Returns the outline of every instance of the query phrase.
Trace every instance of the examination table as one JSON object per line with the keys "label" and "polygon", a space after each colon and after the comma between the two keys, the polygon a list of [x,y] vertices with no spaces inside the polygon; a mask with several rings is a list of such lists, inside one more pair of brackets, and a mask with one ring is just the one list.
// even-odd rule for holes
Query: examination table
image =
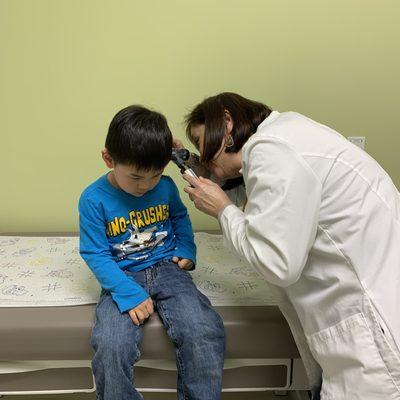
{"label": "examination table", "polygon": [[[95,304],[86,305],[51,307],[0,307],[0,395],[17,394],[60,393],[91,392],[95,390],[90,364],[93,353],[90,344],[91,329],[93,324]],[[308,389],[308,383],[302,361],[290,330],[278,307],[274,305],[261,306],[215,306],[224,321],[227,339],[223,380],[223,391],[304,391]],[[173,346],[168,337],[157,314],[155,312],[144,325],[144,340],[141,345],[141,360],[135,365],[135,387],[144,392],[173,392],[176,387],[176,372]],[[64,233],[18,234],[24,236],[68,236]]]}

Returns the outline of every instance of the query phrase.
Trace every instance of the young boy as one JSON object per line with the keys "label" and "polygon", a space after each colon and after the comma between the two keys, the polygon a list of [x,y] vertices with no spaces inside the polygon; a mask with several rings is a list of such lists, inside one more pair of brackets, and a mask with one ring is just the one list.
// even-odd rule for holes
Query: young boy
{"label": "young boy", "polygon": [[220,399],[224,346],[224,331],[222,321],[205,296],[198,291],[187,270],[194,268],[196,251],[190,220],[172,178],[162,175],[164,168],[171,158],[172,146],[172,136],[165,117],[158,113],[139,106],[130,106],[117,113],[110,125],[102,157],[106,164],[112,171],[101,177],[84,190],[79,201],[80,225],[80,253],[100,283],[102,290],[96,309],[96,318],[92,334],[92,345],[95,351],[92,367],[96,383],[98,400],[131,400],[143,398],[133,385],[133,364],[139,359],[140,353],[138,346],[142,337],[143,322],[153,313],[153,303],[175,347],[178,372],[177,390],[179,399],[214,400]]}

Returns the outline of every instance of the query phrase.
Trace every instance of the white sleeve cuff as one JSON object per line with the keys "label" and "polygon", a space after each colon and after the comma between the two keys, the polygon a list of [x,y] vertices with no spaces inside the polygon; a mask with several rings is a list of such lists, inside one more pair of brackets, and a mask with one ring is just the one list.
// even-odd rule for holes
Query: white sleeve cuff
{"label": "white sleeve cuff", "polygon": [[217,217],[220,224],[222,219],[229,219],[229,215],[231,215],[235,214],[235,209],[240,212],[240,211],[236,205],[232,204],[228,204],[219,212]]}

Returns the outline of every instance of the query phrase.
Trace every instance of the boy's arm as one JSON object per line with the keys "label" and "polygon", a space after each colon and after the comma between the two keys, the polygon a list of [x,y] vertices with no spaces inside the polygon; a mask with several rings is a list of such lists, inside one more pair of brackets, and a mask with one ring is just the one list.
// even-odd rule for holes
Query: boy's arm
{"label": "boy's arm", "polygon": [[196,246],[194,242],[194,237],[191,222],[188,215],[187,210],[180,197],[179,192],[175,184],[170,177],[170,194],[171,192],[170,201],[170,217],[177,245],[174,255],[179,258],[191,260],[195,265],[196,261]]}
{"label": "boy's arm", "polygon": [[80,243],[80,252],[81,256],[85,261],[97,279],[102,287],[110,292],[113,299],[116,303],[121,313],[130,310],[138,305],[148,298],[149,294],[138,284],[126,276],[124,272],[119,267],[112,257],[105,231],[105,221],[99,210],[90,200],[80,198],[79,205]]}

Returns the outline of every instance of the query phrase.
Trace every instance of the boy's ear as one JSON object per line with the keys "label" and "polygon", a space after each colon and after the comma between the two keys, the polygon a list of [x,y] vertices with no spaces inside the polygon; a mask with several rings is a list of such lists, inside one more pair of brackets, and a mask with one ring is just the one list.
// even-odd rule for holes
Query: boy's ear
{"label": "boy's ear", "polygon": [[114,168],[114,163],[112,158],[107,149],[106,148],[101,151],[101,153],[102,157],[105,163],[108,168]]}

